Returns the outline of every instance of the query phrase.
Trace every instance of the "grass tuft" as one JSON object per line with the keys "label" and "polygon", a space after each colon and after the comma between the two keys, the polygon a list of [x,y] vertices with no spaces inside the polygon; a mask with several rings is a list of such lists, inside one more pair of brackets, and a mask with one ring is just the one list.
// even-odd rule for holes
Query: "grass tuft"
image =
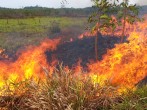
{"label": "grass tuft", "polygon": [[90,77],[86,76],[86,77],[81,74],[78,75],[73,72],[75,71],[67,71],[64,67],[60,66],[58,67],[60,68],[55,70],[51,77],[48,75],[48,71],[45,71],[46,77],[47,75],[46,79],[37,81],[33,80],[33,78],[28,80],[17,83],[12,83],[13,87],[13,91],[9,91],[9,84],[8,86],[2,94],[0,98],[0,105],[1,109],[16,110],[70,110],[122,110],[145,110],[146,107],[147,109],[147,88],[146,86],[142,88],[137,89],[134,91],[130,90],[124,94],[119,94],[116,87],[114,87],[106,82],[105,86],[101,86],[98,84],[94,85]]}

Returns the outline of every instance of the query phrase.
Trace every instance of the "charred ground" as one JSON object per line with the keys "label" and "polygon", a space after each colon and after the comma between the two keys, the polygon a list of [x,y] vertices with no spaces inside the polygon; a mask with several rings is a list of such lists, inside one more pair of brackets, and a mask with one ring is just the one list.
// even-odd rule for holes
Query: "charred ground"
{"label": "charred ground", "polygon": [[[60,63],[62,62],[64,66],[67,66],[72,67],[77,64],[78,61],[80,61],[82,66],[85,67],[87,63],[88,63],[93,60],[95,60],[94,45],[95,39],[94,35],[93,37],[86,37],[82,39],[77,39],[71,42],[65,42],[58,45],[56,50],[54,51],[46,51],[47,58],[49,62],[55,59],[53,58],[56,58]],[[98,49],[99,57],[98,55],[99,60],[102,60],[102,56],[107,53],[107,49],[111,49],[115,47],[115,43],[116,44],[120,42],[120,39],[118,37],[110,36],[105,36],[99,35],[98,45]]]}

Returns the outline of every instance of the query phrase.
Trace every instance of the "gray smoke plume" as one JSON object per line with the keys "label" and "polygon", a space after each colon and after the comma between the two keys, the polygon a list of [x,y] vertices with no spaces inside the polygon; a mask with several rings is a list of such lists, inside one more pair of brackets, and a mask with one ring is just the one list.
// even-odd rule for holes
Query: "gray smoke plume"
{"label": "gray smoke plume", "polygon": [[130,3],[134,4],[134,3],[138,5],[147,5],[147,0],[130,0]]}
{"label": "gray smoke plume", "polygon": [[[145,5],[147,5],[147,0],[128,0],[130,4]],[[109,0],[109,2],[113,2],[117,0]],[[119,0],[119,4],[120,3],[125,0]]]}
{"label": "gray smoke plume", "polygon": [[138,0],[138,3],[141,5],[147,5],[147,0]]}

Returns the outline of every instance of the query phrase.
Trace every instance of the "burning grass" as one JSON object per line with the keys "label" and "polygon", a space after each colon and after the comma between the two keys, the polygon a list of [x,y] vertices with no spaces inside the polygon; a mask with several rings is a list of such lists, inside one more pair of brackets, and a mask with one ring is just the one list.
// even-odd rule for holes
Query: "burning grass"
{"label": "burning grass", "polygon": [[[6,86],[7,89],[1,93],[2,95],[0,98],[0,107],[7,109],[18,110],[22,109],[37,110],[100,110],[105,109],[105,110],[109,109],[116,110],[126,110],[126,109],[130,110],[134,109],[138,110],[142,110],[147,107],[146,102],[147,104],[147,94],[146,90],[147,88],[146,86],[140,89],[135,90],[135,91],[128,89],[125,93],[121,94],[118,92],[118,88],[112,85],[107,82],[102,86],[97,83],[93,84],[93,80],[89,77],[83,77],[82,73],[77,75],[76,76],[75,71],[69,71],[65,68],[60,65],[59,69],[54,71],[52,77],[46,76],[45,80],[41,80],[41,79],[37,81],[33,78],[17,83],[11,83],[10,85]],[[11,86],[14,86],[13,91],[10,90]],[[45,69],[45,75],[49,74]]]}
{"label": "burning grass", "polygon": [[100,109],[108,110],[106,109],[119,110],[136,110],[140,109],[142,110],[147,108],[147,95],[146,86],[142,88],[137,88],[134,86],[146,76],[146,64],[147,60],[146,53],[147,49],[146,45],[147,41],[146,37],[141,34],[135,33],[131,34],[127,43],[122,44],[118,44],[112,49],[107,52],[102,61],[92,63],[88,65],[88,71],[84,72],[81,66],[79,65],[74,69],[70,69],[61,65],[56,65],[56,60],[53,62],[47,62],[45,54],[46,49],[51,51],[55,49],[59,42],[59,39],[51,40],[46,40],[39,45],[41,46],[30,46],[27,50],[20,52],[18,59],[14,62],[2,61],[0,63],[1,67],[0,74],[1,72],[0,83],[1,92],[0,101],[0,107],[3,109],[7,109],[18,110],[22,109],[39,110],[102,110]]}
{"label": "burning grass", "polygon": [[139,26],[134,30],[135,32],[130,33],[130,37],[128,37],[128,41],[122,44],[118,44],[112,49],[107,51],[107,54],[104,55],[102,60],[88,64],[87,65],[87,72],[78,64],[74,69],[70,69],[61,65],[57,65],[58,59],[55,58],[52,62],[48,61],[47,60],[45,53],[47,50],[51,51],[56,50],[58,44],[60,40],[58,39],[51,40],[47,39],[40,44],[40,46],[32,46],[28,47],[25,51],[18,52],[18,57],[15,62],[7,61],[0,61],[0,95],[0,106],[2,109],[15,110],[27,109],[34,110],[100,110],[104,109],[105,110],[109,109],[116,110],[142,110],[147,109],[147,87],[137,88],[135,85],[139,83],[143,79],[147,76],[147,66],[146,68],[147,60],[147,54],[146,56],[147,48],[146,25],[142,24],[136,24]]}

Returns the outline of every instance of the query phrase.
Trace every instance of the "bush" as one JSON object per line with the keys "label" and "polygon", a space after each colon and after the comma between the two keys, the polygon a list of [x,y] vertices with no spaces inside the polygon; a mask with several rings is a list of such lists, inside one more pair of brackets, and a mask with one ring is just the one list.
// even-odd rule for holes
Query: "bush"
{"label": "bush", "polygon": [[54,21],[52,22],[51,23],[51,28],[50,26],[49,31],[51,34],[60,33],[61,31],[60,27],[58,22]]}

